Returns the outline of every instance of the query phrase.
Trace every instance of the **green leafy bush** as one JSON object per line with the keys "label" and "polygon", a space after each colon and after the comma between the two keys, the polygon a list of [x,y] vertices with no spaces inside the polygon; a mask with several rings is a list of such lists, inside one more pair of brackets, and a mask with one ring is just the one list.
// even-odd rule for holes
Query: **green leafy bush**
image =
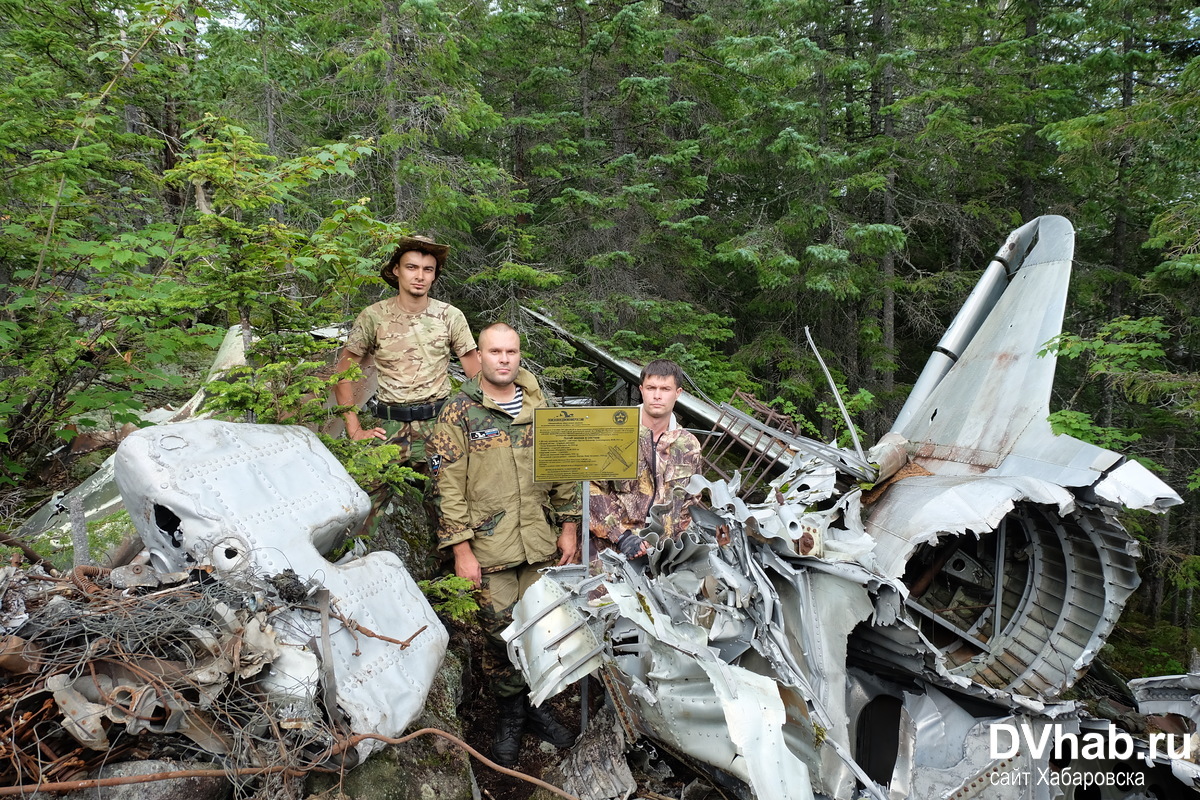
{"label": "green leafy bush", "polygon": [[456,576],[443,577],[419,582],[418,586],[426,596],[437,613],[456,622],[465,623],[473,623],[480,606],[475,598],[475,587],[469,580]]}

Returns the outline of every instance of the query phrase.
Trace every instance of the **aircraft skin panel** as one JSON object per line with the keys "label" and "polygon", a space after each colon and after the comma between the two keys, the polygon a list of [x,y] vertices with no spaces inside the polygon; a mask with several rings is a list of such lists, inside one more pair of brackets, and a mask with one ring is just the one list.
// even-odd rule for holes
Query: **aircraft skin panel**
{"label": "aircraft skin panel", "polygon": [[1020,271],[961,357],[932,393],[928,401],[900,433],[913,443],[917,463],[932,460],[953,462],[975,471],[998,467],[1030,425],[1046,421],[1056,363],[1052,356],[1038,357],[1043,345],[1060,332],[1070,271],[1070,260],[1023,267]]}
{"label": "aircraft skin panel", "polygon": [[[268,617],[289,665],[303,665],[312,672],[286,672],[280,663],[264,680],[264,686],[313,710],[319,676],[311,642],[326,640],[322,660],[337,679],[337,699],[355,732],[398,736],[421,711],[446,650],[449,635],[397,555],[384,550],[332,564],[324,557],[346,532],[356,530],[370,510],[370,499],[313,433],[303,427],[194,420],[136,430],[123,441],[115,456],[114,476],[127,510],[157,572],[185,572],[198,567],[208,568],[213,579],[253,588],[257,579],[289,571],[301,581],[324,587],[341,613],[384,638],[363,636],[343,624],[325,637],[321,614],[288,605]],[[380,740],[366,736],[354,748],[362,758],[384,746]],[[410,637],[412,644],[397,648],[392,642]]]}
{"label": "aircraft skin panel", "polygon": [[902,575],[912,552],[918,545],[936,541],[943,536],[969,533],[980,534],[994,530],[1019,500],[1055,507],[1060,514],[1068,513],[1076,507],[1073,496],[1061,487],[1035,478],[954,476],[933,475],[908,477],[888,487],[888,503],[871,505],[863,512],[866,531],[876,540],[875,555],[880,571],[895,578]]}

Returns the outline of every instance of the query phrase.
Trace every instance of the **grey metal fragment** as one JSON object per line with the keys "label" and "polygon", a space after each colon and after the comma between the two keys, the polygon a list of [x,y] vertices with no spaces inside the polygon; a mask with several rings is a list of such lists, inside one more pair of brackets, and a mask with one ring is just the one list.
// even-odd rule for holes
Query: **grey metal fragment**
{"label": "grey metal fragment", "polygon": [[[108,577],[113,587],[122,589],[131,588],[152,587],[160,585],[163,581],[159,572],[147,564],[134,563],[113,568]],[[183,580],[186,576],[180,573],[166,573],[173,576],[177,576],[177,580]]]}
{"label": "grey metal fragment", "polygon": [[[356,732],[398,736],[421,709],[445,650],[448,634],[396,555],[382,551],[335,565],[322,556],[359,526],[370,508],[368,498],[310,430],[294,426],[262,426],[199,420],[141,430],[126,438],[117,453],[116,480],[155,569],[165,571],[210,568],[217,579],[250,586],[287,570],[329,590],[332,607],[343,621],[335,621],[329,636],[331,658],[320,666],[336,677],[338,702]],[[288,609],[271,615],[267,620],[281,649],[294,648],[310,655],[285,658],[286,669],[265,678],[279,719],[301,726],[319,678],[311,642],[322,642],[322,613],[318,610]],[[382,744],[367,738],[355,747],[363,758]],[[354,630],[354,625],[407,645],[401,645]]]}
{"label": "grey metal fragment", "polygon": [[608,708],[602,708],[593,718],[583,736],[556,767],[550,779],[567,792],[583,800],[627,800],[634,795],[638,788],[625,756],[626,739],[620,724],[614,713]]}

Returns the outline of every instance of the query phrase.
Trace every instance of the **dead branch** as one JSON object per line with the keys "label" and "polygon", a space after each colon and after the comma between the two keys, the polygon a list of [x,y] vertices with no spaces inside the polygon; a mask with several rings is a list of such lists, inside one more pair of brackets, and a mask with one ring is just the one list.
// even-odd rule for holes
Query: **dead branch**
{"label": "dead branch", "polygon": [[[34,784],[27,786],[0,787],[0,796],[17,796],[39,792],[58,792],[114,786],[147,783],[164,780],[198,777],[226,777],[280,774],[299,776],[313,770],[277,765],[272,766],[231,770],[209,769],[180,770],[153,774]],[[423,735],[434,735],[446,739],[487,766],[501,773],[530,783],[567,800],[581,800],[551,784],[521,772],[501,766],[487,758],[465,742],[449,733],[435,728],[423,728],[399,738],[390,737],[379,734],[359,734],[340,741],[314,760],[313,764],[320,764],[366,739],[374,739],[390,744],[402,744]]]}
{"label": "dead branch", "polygon": [[37,553],[25,542],[21,540],[5,534],[0,534],[0,544],[7,546],[18,548],[24,554],[26,558],[31,564],[40,565],[46,568],[52,567],[52,563],[48,560]]}

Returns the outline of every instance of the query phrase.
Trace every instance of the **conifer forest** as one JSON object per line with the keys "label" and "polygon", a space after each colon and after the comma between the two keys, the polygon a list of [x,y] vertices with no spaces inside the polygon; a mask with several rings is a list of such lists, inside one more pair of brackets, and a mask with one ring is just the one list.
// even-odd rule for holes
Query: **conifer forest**
{"label": "conifer forest", "polygon": [[[498,319],[522,325],[520,306],[539,308],[617,354],[639,361],[665,354],[681,363],[700,390],[719,401],[744,390],[827,442],[847,433],[805,332],[810,332],[867,442],[885,433],[933,346],[1009,230],[1044,213],[1066,216],[1077,230],[1074,270],[1063,335],[1045,346],[1060,357],[1052,417],[1055,429],[1139,457],[1186,499],[1165,516],[1133,516],[1125,524],[1144,544],[1137,613],[1188,634],[1195,625],[1200,574],[1200,359],[1200,9],[1175,0],[924,0],[561,0],[272,0],[0,0],[0,506],[12,524],[56,487],[52,453],[84,430],[120,428],[144,410],[188,396],[231,324],[258,333],[253,374],[223,389],[227,408],[267,422],[318,413],[303,398],[324,380],[330,355],[302,331],[343,324],[387,290],[377,270],[399,234],[430,234],[454,247],[434,294],[463,308],[474,330]],[[584,395],[593,377],[569,344],[542,330],[527,332],[526,363],[557,391]]]}

